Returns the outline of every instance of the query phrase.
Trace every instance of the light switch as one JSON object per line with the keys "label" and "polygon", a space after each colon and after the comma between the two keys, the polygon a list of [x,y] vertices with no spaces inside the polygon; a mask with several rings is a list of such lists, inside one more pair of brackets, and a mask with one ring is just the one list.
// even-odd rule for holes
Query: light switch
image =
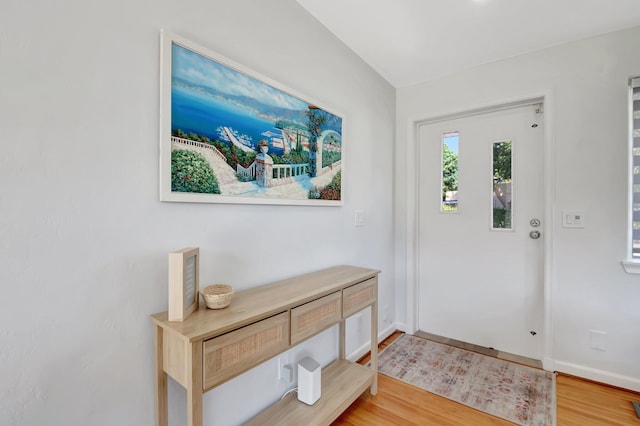
{"label": "light switch", "polygon": [[584,228],[584,215],[583,211],[579,210],[563,210],[562,213],[562,228]]}
{"label": "light switch", "polygon": [[364,226],[365,219],[363,210],[354,210],[354,223],[356,227],[360,227]]}

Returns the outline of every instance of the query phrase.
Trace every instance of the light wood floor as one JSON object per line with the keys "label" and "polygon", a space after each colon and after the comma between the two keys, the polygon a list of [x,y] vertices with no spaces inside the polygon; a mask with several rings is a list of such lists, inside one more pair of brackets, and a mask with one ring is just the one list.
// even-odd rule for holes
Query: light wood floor
{"label": "light wood floor", "polygon": [[[470,425],[513,425],[512,423],[486,414],[383,375],[379,374],[378,394],[372,398],[367,391],[334,422],[332,426],[395,425],[440,425],[447,426]],[[640,426],[640,420],[636,415],[631,402],[640,400],[639,394],[564,375],[557,375],[557,408],[558,426],[623,425]],[[403,333],[398,332],[380,344],[380,351]],[[359,361],[365,364],[368,360],[368,356]]]}

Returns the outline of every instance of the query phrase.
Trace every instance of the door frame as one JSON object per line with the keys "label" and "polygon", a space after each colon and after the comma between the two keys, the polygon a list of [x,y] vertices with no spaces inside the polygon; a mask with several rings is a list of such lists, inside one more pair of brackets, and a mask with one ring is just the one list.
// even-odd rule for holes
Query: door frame
{"label": "door frame", "polygon": [[544,125],[543,156],[543,202],[544,222],[542,227],[543,235],[543,322],[542,327],[544,331],[541,351],[543,368],[548,371],[555,371],[553,355],[553,313],[552,309],[553,277],[552,251],[554,246],[555,200],[553,183],[555,179],[554,136],[554,106],[552,90],[548,90],[540,93],[468,107],[455,111],[446,111],[436,115],[410,117],[407,124],[406,199],[406,262],[405,266],[406,288],[406,332],[414,333],[418,330],[419,286],[421,274],[420,267],[420,239],[420,179],[418,131],[421,125],[429,124],[493,112],[528,105],[542,104]]}

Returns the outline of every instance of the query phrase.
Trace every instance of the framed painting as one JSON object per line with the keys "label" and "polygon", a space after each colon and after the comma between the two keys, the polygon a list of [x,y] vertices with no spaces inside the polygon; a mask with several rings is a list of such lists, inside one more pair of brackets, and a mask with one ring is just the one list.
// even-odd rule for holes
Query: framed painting
{"label": "framed painting", "polygon": [[161,35],[160,196],[161,201],[184,202],[272,204],[335,206],[343,205],[343,120],[341,116],[278,83],[220,55],[164,30]]}

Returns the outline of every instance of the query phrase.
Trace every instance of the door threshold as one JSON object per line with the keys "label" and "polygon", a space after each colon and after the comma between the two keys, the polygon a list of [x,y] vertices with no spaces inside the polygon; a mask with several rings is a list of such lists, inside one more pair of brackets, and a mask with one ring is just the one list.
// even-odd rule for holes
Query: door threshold
{"label": "door threshold", "polygon": [[449,338],[418,330],[414,335],[421,338],[439,343],[474,352],[500,359],[516,363],[535,368],[542,369],[542,361],[505,352],[494,349],[473,344]]}

